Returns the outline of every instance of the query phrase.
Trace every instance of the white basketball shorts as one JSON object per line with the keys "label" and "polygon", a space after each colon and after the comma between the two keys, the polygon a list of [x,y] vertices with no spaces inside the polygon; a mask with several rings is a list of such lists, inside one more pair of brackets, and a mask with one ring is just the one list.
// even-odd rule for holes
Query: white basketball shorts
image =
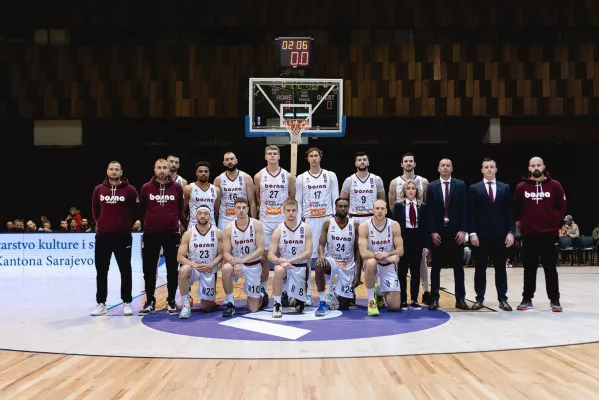
{"label": "white basketball shorts", "polygon": [[390,264],[385,266],[378,264],[377,267],[378,272],[377,273],[380,279],[380,289],[381,293],[394,292],[400,292],[400,287],[397,273],[396,264]]}
{"label": "white basketball shorts", "polygon": [[194,284],[192,283],[199,281],[198,296],[201,300],[205,300],[214,302],[216,297],[216,274],[217,268],[213,268],[212,273],[201,273],[196,270],[192,268],[192,276],[187,280],[190,287]]}
{"label": "white basketball shorts", "polygon": [[287,269],[286,280],[287,290],[288,296],[304,302],[306,301],[307,294],[306,291],[306,280],[307,266],[296,266],[288,270]]}
{"label": "white basketball shorts", "polygon": [[280,221],[266,221],[262,220],[259,222],[261,222],[263,226],[264,236],[264,244],[265,250],[268,250],[270,244],[272,240],[272,236],[274,231],[284,220]]}
{"label": "white basketball shorts", "polygon": [[[244,279],[244,291],[247,296],[253,298],[261,298],[261,280],[262,268],[260,260],[255,261],[255,262],[247,264],[242,264],[242,271]],[[233,277],[233,282],[237,282],[239,278],[234,276]]]}
{"label": "white basketball shorts", "polygon": [[313,245],[311,259],[318,258],[318,249],[320,237],[322,229],[324,223],[330,216],[322,217],[315,218],[305,217],[305,223],[311,228]]}
{"label": "white basketball shorts", "polygon": [[355,262],[348,264],[342,261],[335,260],[330,257],[326,257],[331,266],[331,285],[333,282],[333,277],[337,274],[337,282],[335,286],[335,295],[343,297],[353,299],[354,294],[353,281],[355,276],[356,266]]}

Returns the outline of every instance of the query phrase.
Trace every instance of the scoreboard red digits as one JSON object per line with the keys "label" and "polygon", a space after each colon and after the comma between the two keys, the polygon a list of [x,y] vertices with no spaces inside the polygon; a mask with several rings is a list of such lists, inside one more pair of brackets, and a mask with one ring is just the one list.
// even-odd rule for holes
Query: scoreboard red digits
{"label": "scoreboard red digits", "polygon": [[276,49],[278,57],[278,66],[288,68],[305,68],[310,67],[311,59],[311,50],[312,38],[278,38],[276,41]]}

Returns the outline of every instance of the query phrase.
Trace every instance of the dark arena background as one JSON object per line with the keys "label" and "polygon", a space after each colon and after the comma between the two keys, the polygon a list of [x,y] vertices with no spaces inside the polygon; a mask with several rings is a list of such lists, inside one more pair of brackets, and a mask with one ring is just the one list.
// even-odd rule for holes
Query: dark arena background
{"label": "dark arena background", "polygon": [[[438,165],[442,157],[453,160],[453,176],[469,185],[482,181],[481,161],[488,156],[497,162],[499,180],[516,189],[534,156],[542,157],[549,173],[563,185],[568,210],[583,237],[591,237],[599,222],[595,178],[599,140],[599,2],[588,0],[555,1],[395,0],[368,1],[346,0],[281,2],[268,0],[143,2],[139,1],[22,1],[0,5],[0,131],[5,172],[0,213],[3,223],[17,219],[38,221],[46,215],[56,230],[73,205],[91,221],[92,191],[105,178],[108,161],[119,160],[130,183],[138,190],[152,177],[155,160],[173,153],[181,159],[180,175],[192,183],[196,161],[208,161],[212,166],[210,182],[223,172],[223,153],[235,152],[241,170],[253,175],[265,166],[264,149],[271,139],[246,137],[250,78],[292,77],[299,70],[277,67],[276,37],[311,37],[310,67],[301,72],[304,78],[343,79],[343,113],[348,119],[344,138],[313,138],[299,146],[297,172],[309,169],[304,152],[313,146],[323,150],[322,167],[335,172],[340,184],[355,171],[354,155],[361,150],[369,155],[371,172],[381,176],[387,194],[390,181],[402,174],[401,155],[415,153],[416,173],[433,181],[439,178]],[[290,322],[275,339],[242,335],[221,333],[221,309],[211,314],[193,313],[194,328],[180,328],[176,317],[135,316],[124,324],[120,307],[118,266],[112,261],[109,279],[109,319],[90,318],[89,311],[95,303],[95,271],[94,267],[43,268],[1,264],[11,246],[0,248],[0,293],[3,319],[16,321],[0,338],[0,398],[94,398],[167,398],[182,394],[199,398],[356,398],[389,396],[397,398],[596,398],[599,391],[599,317],[594,303],[599,271],[596,236],[587,247],[556,248],[564,313],[550,314],[543,270],[539,267],[535,310],[515,311],[522,295],[523,267],[517,255],[508,274],[511,314],[498,310],[493,268],[488,269],[487,305],[481,312],[454,310],[452,269],[442,269],[441,285],[444,290],[438,317],[426,317],[426,307],[412,320],[400,313],[406,325],[392,329],[396,317],[384,310],[374,326],[367,328],[365,285],[356,289],[359,307],[327,322]],[[144,290],[140,256],[133,264],[134,312],[143,306]],[[473,262],[466,263],[466,302],[475,302]],[[281,166],[289,171],[291,146],[281,143]],[[299,340],[289,340],[285,328],[311,331]],[[164,308],[167,288],[157,289],[159,309]],[[235,292],[246,308],[242,285],[235,284]],[[159,269],[159,285],[166,282],[163,264]],[[218,301],[224,299],[219,270]],[[0,234],[4,244],[16,236]],[[25,302],[24,316],[14,317]],[[367,330],[354,337],[345,332]],[[312,292],[318,297],[313,277]]]}

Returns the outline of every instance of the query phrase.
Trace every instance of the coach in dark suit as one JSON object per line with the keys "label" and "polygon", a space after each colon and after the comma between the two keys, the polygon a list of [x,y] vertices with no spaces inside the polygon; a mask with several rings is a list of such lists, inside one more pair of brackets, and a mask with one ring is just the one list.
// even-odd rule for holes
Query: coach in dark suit
{"label": "coach in dark suit", "polygon": [[454,271],[456,308],[465,310],[469,309],[465,301],[465,293],[463,262],[464,244],[467,227],[467,197],[465,182],[451,177],[453,169],[451,159],[441,159],[438,169],[441,178],[429,184],[427,190],[427,202],[431,215],[433,230],[431,235],[432,239],[432,259],[431,282],[433,301],[429,306],[429,310],[439,309],[440,272],[444,262],[448,262]]}
{"label": "coach in dark suit", "polygon": [[491,256],[495,271],[495,283],[498,295],[499,307],[506,311],[513,311],[507,300],[507,281],[506,266],[507,248],[513,245],[515,227],[512,194],[509,185],[496,181],[496,175],[497,169],[495,161],[489,158],[484,158],[482,165],[483,180],[471,186],[469,192],[469,226],[470,242],[477,248],[474,253],[475,267],[475,282],[476,302],[471,309],[476,310],[483,308],[486,285],[486,273],[487,261]]}
{"label": "coach in dark suit", "polygon": [[[400,259],[398,266],[398,274],[401,291],[401,311],[406,310],[411,307],[412,310],[421,310],[418,298],[420,283],[420,267],[422,258],[426,256],[431,246],[431,235],[430,214],[427,205],[418,200],[423,197],[419,192],[419,188],[413,180],[409,180],[403,184],[400,196],[401,202],[395,203],[393,209],[392,218],[399,223],[404,246],[404,254]],[[410,293],[412,301],[409,307],[407,303],[407,274],[409,268],[411,276]]]}

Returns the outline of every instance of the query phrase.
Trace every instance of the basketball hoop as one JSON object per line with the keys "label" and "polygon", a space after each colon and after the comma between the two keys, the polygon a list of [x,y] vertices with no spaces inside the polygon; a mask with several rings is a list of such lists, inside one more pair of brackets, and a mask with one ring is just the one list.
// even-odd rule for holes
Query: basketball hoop
{"label": "basketball hoop", "polygon": [[308,128],[309,124],[309,119],[287,119],[283,121],[283,122],[290,136],[290,143],[299,145],[301,142],[302,133]]}

